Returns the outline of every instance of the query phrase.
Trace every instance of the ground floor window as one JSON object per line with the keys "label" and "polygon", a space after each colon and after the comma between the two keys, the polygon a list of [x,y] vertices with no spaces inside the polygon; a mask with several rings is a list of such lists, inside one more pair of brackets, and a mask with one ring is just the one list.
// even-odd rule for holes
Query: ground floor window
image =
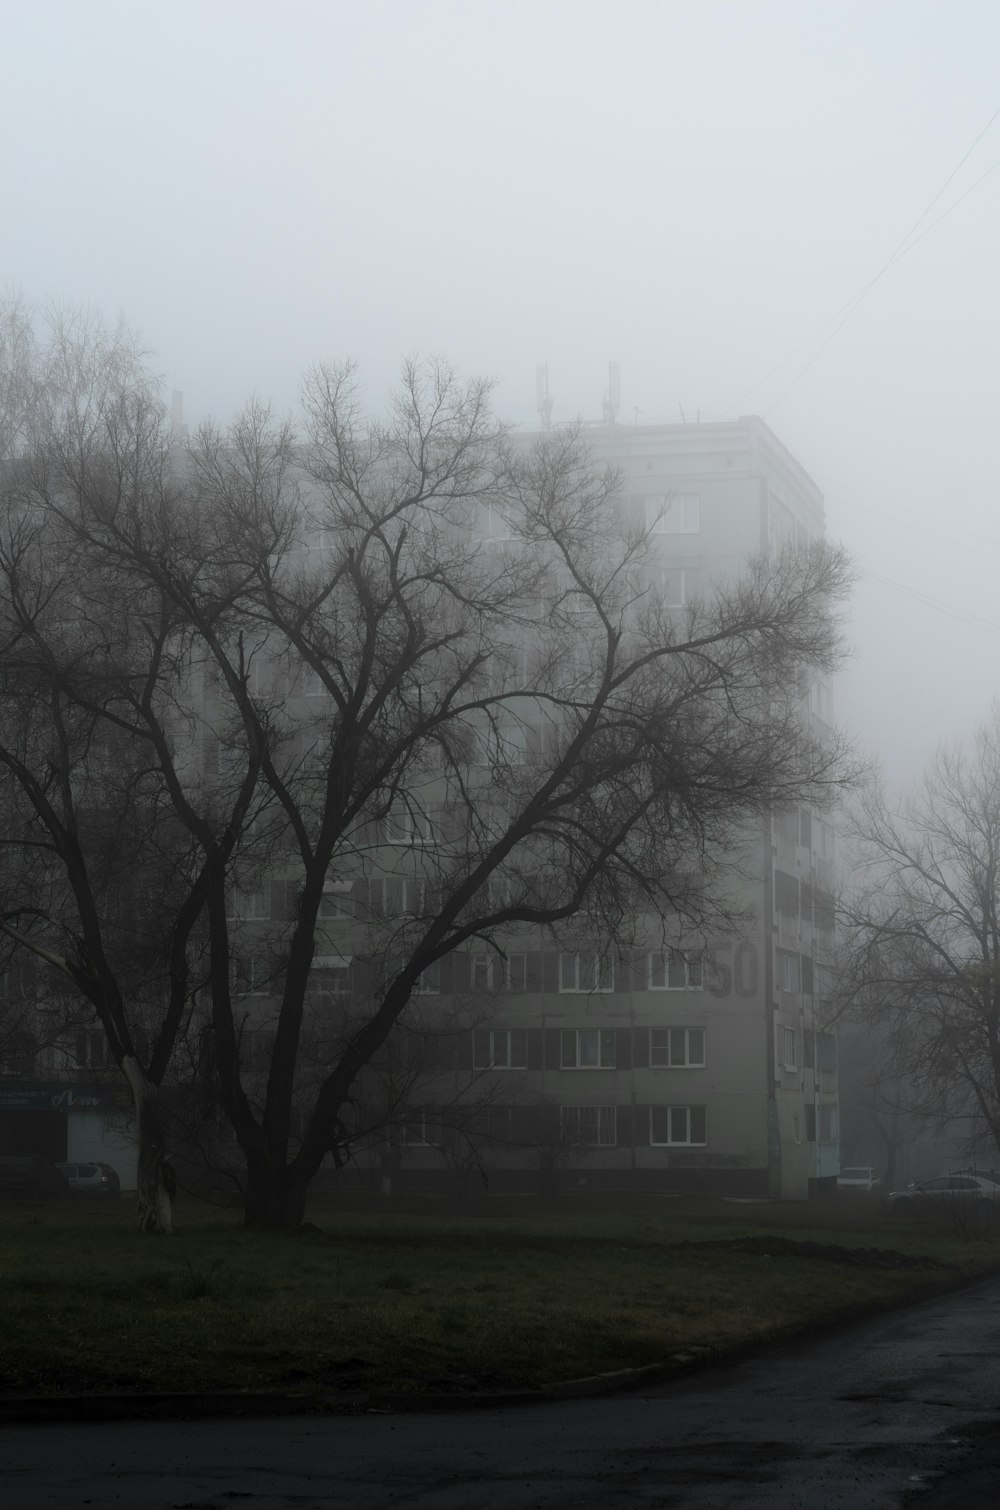
{"label": "ground floor window", "polygon": [[438,1143],[440,1139],[438,1127],[429,1121],[430,1113],[428,1108],[408,1108],[405,1113],[405,1118],[402,1129],[402,1142],[408,1146],[424,1146]]}
{"label": "ground floor window", "polygon": [[615,1146],[617,1130],[616,1121],[616,1108],[612,1106],[592,1106],[584,1107],[564,1106],[560,1109],[562,1138],[564,1142],[581,1146]]}
{"label": "ground floor window", "polygon": [[655,1106],[650,1108],[650,1144],[661,1146],[680,1146],[705,1145],[707,1141],[706,1128],[706,1110],[704,1106]]}

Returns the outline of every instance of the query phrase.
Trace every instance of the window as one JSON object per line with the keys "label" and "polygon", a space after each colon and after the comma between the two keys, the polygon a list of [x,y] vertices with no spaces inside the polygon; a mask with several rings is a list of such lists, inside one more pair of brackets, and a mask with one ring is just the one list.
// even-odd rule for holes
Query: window
{"label": "window", "polygon": [[562,953],[560,957],[560,983],[559,988],[561,992],[611,992],[614,988],[613,960],[595,954],[585,953]]}
{"label": "window", "polygon": [[703,1146],[707,1143],[706,1126],[706,1110],[704,1106],[671,1106],[655,1106],[650,1108],[650,1144],[657,1146]]}
{"label": "window", "polygon": [[[13,1030],[6,1038],[0,1051],[0,1073],[11,1076],[31,1077],[35,1073],[38,1045],[33,1034],[26,1030]],[[94,1062],[96,1067],[104,1067],[105,1063],[113,1062],[103,1030],[93,1030],[89,1033],[83,1031],[77,1035],[77,1060],[82,1066],[89,1062],[80,1058],[79,1050],[82,1041],[86,1052],[91,1051],[90,1038],[101,1040],[96,1048],[99,1058]]]}
{"label": "window", "polygon": [[412,877],[374,877],[364,883],[364,898],[361,913],[362,919],[422,915],[429,902],[428,889],[422,879]]}
{"label": "window", "polygon": [[812,843],[812,816],[810,810],[804,807],[799,808],[799,842],[805,849],[811,849]]}
{"label": "window", "polygon": [[482,1108],[475,1120],[475,1130],[479,1135],[500,1143],[517,1144],[525,1142],[525,1108],[520,1106],[494,1106]]}
{"label": "window", "polygon": [[402,878],[394,877],[387,880],[386,893],[386,913],[390,916],[423,915],[425,904],[425,883],[417,878]]}
{"label": "window", "polygon": [[319,673],[312,665],[302,662],[300,666],[299,684],[302,695],[309,697],[322,697],[326,695],[326,690]]}
{"label": "window", "polygon": [[564,1030],[561,1034],[561,1065],[562,1069],[614,1068],[616,1060],[615,1047],[615,1031],[611,1029],[589,1029],[585,1030]]}
{"label": "window", "polygon": [[492,952],[488,951],[472,952],[470,964],[470,975],[471,989],[476,992],[488,992],[493,990],[495,982],[496,966],[497,962]]}
{"label": "window", "polygon": [[839,1107],[834,1104],[823,1104],[818,1107],[819,1119],[818,1132],[820,1142],[834,1142],[838,1140],[839,1134]]}
{"label": "window", "polygon": [[563,1142],[579,1146],[614,1147],[617,1141],[616,1112],[615,1106],[597,1106],[585,1107],[563,1106],[560,1110],[560,1129]]}
{"label": "window", "polygon": [[349,996],[351,992],[350,958],[346,957],[326,955],[318,955],[314,957],[310,975],[310,985],[313,990],[326,994]]}
{"label": "window", "polygon": [[687,953],[677,950],[651,952],[648,967],[648,985],[651,990],[701,990],[703,986],[703,959],[701,953]]}
{"label": "window", "polygon": [[815,851],[818,856],[825,859],[832,859],[834,851],[834,831],[832,825],[819,818],[814,818],[815,840]]}
{"label": "window", "polygon": [[402,1129],[402,1142],[409,1146],[421,1146],[432,1145],[440,1141],[438,1130],[429,1120],[430,1109],[426,1108],[408,1108],[405,1113],[405,1118]]}
{"label": "window", "polygon": [[827,1073],[835,1073],[837,1069],[837,1040],[835,1035],[827,1032],[816,1032],[816,1066],[819,1071]]}
{"label": "window", "polygon": [[352,918],[353,914],[351,906],[351,882],[327,882],[324,886],[323,894],[320,901],[319,916],[323,920]]}
{"label": "window", "polygon": [[272,1029],[258,1029],[245,1032],[243,1041],[245,1046],[246,1061],[252,1068],[265,1069],[270,1065],[276,1040],[276,1032]]}
{"label": "window", "polygon": [[267,962],[262,958],[255,956],[238,956],[233,959],[233,989],[237,995],[253,995],[266,994],[271,990],[272,973]]}
{"label": "window", "polygon": [[511,993],[524,993],[527,989],[527,955],[523,953],[512,953],[507,955],[504,974],[504,988]]}
{"label": "window", "polygon": [[779,991],[797,993],[800,989],[800,982],[799,959],[797,954],[786,950],[777,950],[777,974]]}
{"label": "window", "polygon": [[500,506],[492,502],[486,502],[481,505],[481,518],[482,532],[487,539],[504,541],[511,539],[511,527]]}
{"label": "window", "polygon": [[690,603],[700,592],[700,569],[695,567],[670,567],[653,570],[650,575],[650,588],[660,596],[667,607],[679,607]]}
{"label": "window", "polygon": [[413,990],[414,994],[437,994],[440,990],[440,961],[434,961],[422,971],[414,985]]}
{"label": "window", "polygon": [[269,894],[264,887],[253,890],[247,890],[234,886],[229,889],[227,903],[227,917],[231,920],[261,920],[270,918]]}
{"label": "window", "polygon": [[782,1032],[782,1060],[785,1070],[795,1070],[798,1066],[797,1039],[797,1032],[795,1028],[783,1027]]}
{"label": "window", "polygon": [[665,495],[661,494],[648,497],[646,501],[647,526],[655,534],[687,534],[700,532],[700,496],[696,493],[669,492]]}
{"label": "window", "polygon": [[824,678],[818,678],[810,684],[809,704],[811,712],[821,721],[827,724],[832,724],[833,720],[832,705],[832,695],[829,681]]}
{"label": "window", "polygon": [[526,724],[527,751],[526,760],[533,765],[547,765],[558,757],[560,745],[560,730],[550,718],[543,716]]}
{"label": "window", "polygon": [[530,730],[527,724],[510,722],[503,725],[499,732],[500,737],[499,754],[502,760],[512,766],[521,766],[527,763],[530,743]]}
{"label": "window", "polygon": [[487,765],[520,766],[527,762],[532,741],[532,731],[527,723],[510,720],[500,725],[491,723],[476,730],[476,759],[478,763]]}
{"label": "window", "polygon": [[[513,892],[511,878],[498,873],[492,876],[486,884],[485,891],[486,904],[489,910],[495,912],[508,908],[511,904]],[[489,830],[484,829],[485,834],[489,835]]]}
{"label": "window", "polygon": [[430,844],[434,842],[434,832],[432,819],[428,813],[404,803],[398,803],[392,808],[384,820],[384,839],[387,844],[411,846]]}
{"label": "window", "polygon": [[705,1066],[705,1030],[700,1028],[658,1028],[650,1029],[649,1064],[655,1068],[701,1068]]}
{"label": "window", "polygon": [[814,968],[815,994],[822,1001],[828,1001],[833,992],[834,978],[832,967],[826,964],[816,963]]}
{"label": "window", "polygon": [[474,1034],[474,1068],[479,1069],[525,1069],[527,1065],[527,1030],[476,1030]]}

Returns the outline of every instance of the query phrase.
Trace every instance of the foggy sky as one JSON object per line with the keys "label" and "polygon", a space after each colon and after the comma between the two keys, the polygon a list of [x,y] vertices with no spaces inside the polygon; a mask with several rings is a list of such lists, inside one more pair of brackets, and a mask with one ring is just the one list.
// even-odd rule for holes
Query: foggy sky
{"label": "foggy sky", "polygon": [[[548,360],[555,419],[598,419],[609,356],[621,361],[623,422],[762,415],[826,493],[829,531],[851,549],[862,573],[849,615],[854,659],[837,688],[839,715],[894,782],[913,780],[940,739],[970,732],[1000,691],[998,388],[1000,173],[1000,143],[1000,118],[958,166],[999,105],[1000,9],[993,0],[868,0],[624,1],[420,0],[177,0],[157,6],[132,0],[4,0],[0,80],[2,281],[37,301],[88,303],[139,328],[168,387],[184,390],[187,419],[227,418],[253,390],[292,410],[300,373],[312,360],[355,356],[377,401],[408,353],[441,353],[466,372],[496,375],[499,410],[519,425],[535,423],[534,364]],[[835,315],[874,279],[916,224],[913,249],[885,272],[823,350]]]}

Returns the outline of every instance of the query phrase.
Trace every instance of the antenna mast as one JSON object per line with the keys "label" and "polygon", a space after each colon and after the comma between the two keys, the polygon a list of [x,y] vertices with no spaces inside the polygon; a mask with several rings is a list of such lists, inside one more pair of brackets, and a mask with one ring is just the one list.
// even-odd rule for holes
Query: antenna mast
{"label": "antenna mast", "polygon": [[548,363],[536,365],[536,406],[540,417],[541,429],[548,430],[551,426],[552,399],[549,392],[548,379]]}
{"label": "antenna mast", "polygon": [[612,360],[609,363],[609,381],[608,390],[603,399],[603,418],[605,424],[614,424],[620,405],[620,363]]}

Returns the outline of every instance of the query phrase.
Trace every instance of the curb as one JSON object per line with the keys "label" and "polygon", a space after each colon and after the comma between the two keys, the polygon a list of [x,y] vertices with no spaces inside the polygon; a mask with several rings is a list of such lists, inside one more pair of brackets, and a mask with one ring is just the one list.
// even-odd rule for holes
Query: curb
{"label": "curb", "polygon": [[690,1364],[707,1361],[715,1350],[694,1347],[660,1362],[555,1383],[535,1389],[455,1393],[349,1392],[299,1394],[259,1392],[193,1392],[116,1394],[0,1398],[0,1426],[15,1424],[65,1424],[109,1422],[128,1419],[172,1420],[410,1411],[456,1411],[497,1408],[600,1396],[628,1390]]}
{"label": "curb", "polygon": [[372,1393],[367,1409],[379,1411],[448,1411],[486,1409],[575,1399],[600,1397],[636,1388],[689,1366],[723,1359],[727,1354],[708,1347],[692,1347],[665,1359],[644,1365],[564,1381],[530,1390],[516,1390],[468,1393]]}

